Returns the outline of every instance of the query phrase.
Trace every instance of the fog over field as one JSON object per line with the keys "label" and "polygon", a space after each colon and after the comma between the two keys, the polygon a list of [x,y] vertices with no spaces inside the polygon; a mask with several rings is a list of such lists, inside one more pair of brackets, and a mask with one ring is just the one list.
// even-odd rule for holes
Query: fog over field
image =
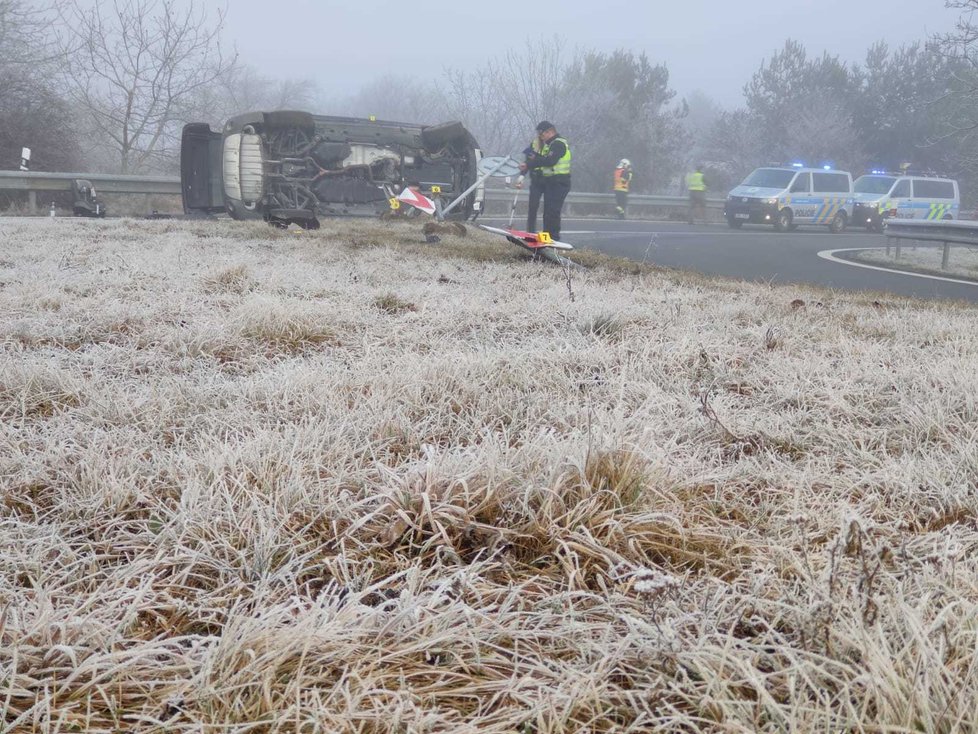
{"label": "fog over field", "polygon": [[[669,64],[674,86],[684,96],[699,89],[727,107],[739,104],[743,86],[761,63],[789,38],[854,62],[861,61],[869,44],[885,38],[893,47],[951,29],[956,18],[942,0],[901,0],[885,5],[828,0],[817,3],[780,4],[757,0],[723,3],[712,0],[693,0],[681,3],[655,2],[566,0],[558,5],[504,0],[482,7],[467,4],[411,7],[394,10],[390,3],[377,1],[310,6],[293,0],[278,3],[272,14],[262,0],[237,0],[227,26],[244,58],[260,61],[267,72],[278,76],[329,76],[329,88],[346,94],[386,73],[439,76],[443,67],[472,68],[501,51],[517,52],[559,35],[570,45],[606,51],[629,48]],[[384,52],[365,53],[362,33],[369,38],[370,47]],[[328,74],[328,69],[342,69],[342,74]],[[275,42],[275,38],[288,38],[288,43]]]}
{"label": "fog over field", "polygon": [[720,282],[577,254],[591,269],[570,271],[525,259],[503,242],[473,232],[424,246],[418,224],[328,223],[318,232],[294,233],[232,222],[6,221],[0,223],[0,715],[8,731],[301,732],[975,731],[978,597],[976,326],[971,309],[793,287]]}

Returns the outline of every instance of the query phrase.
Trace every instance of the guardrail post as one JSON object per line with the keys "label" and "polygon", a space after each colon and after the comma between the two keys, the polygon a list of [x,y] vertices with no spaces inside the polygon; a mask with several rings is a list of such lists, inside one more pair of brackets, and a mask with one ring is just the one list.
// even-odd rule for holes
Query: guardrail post
{"label": "guardrail post", "polygon": [[890,254],[891,244],[891,242],[892,238],[888,235],[886,238],[886,249],[885,253],[888,258]]}
{"label": "guardrail post", "polygon": [[949,261],[950,242],[944,242],[943,245],[942,266],[942,270],[947,270]]}
{"label": "guardrail post", "polygon": [[895,246],[895,260],[899,260],[901,256],[901,244],[899,240],[898,240]]}
{"label": "guardrail post", "polygon": [[35,214],[37,213],[37,198],[36,191],[30,190],[28,193],[28,205],[30,213]]}

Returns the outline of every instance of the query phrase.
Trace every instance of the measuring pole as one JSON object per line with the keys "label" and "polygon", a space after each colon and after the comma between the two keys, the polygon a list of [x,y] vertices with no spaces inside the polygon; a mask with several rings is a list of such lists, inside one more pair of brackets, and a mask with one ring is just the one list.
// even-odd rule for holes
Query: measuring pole
{"label": "measuring pole", "polygon": [[512,205],[508,226],[511,228],[514,222],[519,196],[525,176],[520,175],[517,180],[516,187],[516,193]]}

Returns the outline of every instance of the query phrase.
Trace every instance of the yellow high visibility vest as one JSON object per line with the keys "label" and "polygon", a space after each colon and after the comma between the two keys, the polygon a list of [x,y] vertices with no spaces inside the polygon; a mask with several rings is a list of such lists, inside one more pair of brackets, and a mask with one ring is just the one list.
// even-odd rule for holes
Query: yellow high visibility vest
{"label": "yellow high visibility vest", "polygon": [[551,167],[542,167],[538,169],[543,176],[547,177],[557,175],[569,175],[571,172],[571,150],[568,142],[563,137],[558,137],[544,145],[541,155],[545,156],[549,155],[550,149],[553,142],[559,141],[564,143],[565,147],[565,154]]}
{"label": "yellow high visibility vest", "polygon": [[686,179],[688,191],[706,191],[705,177],[703,173],[698,171],[697,171],[688,174],[687,179]]}

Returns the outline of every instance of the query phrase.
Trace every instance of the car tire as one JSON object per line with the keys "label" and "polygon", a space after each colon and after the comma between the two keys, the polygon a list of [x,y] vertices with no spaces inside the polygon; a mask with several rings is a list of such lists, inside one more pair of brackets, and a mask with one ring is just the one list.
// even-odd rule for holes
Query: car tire
{"label": "car tire", "polygon": [[789,231],[792,227],[792,222],[793,216],[790,209],[785,208],[780,210],[777,215],[774,224],[775,229],[780,232],[784,232]]}
{"label": "car tire", "polygon": [[728,217],[727,220],[728,226],[733,229],[741,229],[743,222],[738,220],[733,219]]}
{"label": "car tire", "polygon": [[847,218],[844,212],[837,212],[829,226],[830,232],[834,234],[840,234],[844,232],[847,226]]}

